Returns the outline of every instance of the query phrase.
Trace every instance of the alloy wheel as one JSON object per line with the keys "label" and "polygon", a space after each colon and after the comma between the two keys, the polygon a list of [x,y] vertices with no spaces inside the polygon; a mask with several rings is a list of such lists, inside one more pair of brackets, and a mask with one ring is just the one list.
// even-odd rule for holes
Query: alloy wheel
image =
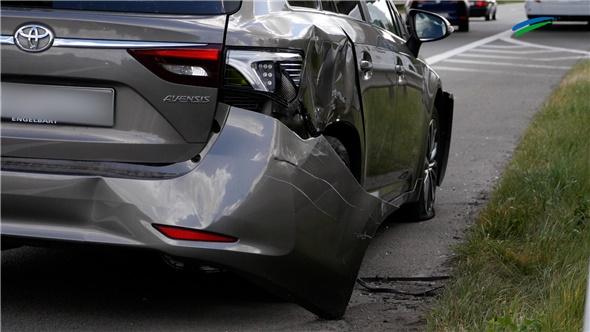
{"label": "alloy wheel", "polygon": [[426,214],[430,214],[433,212],[437,185],[438,180],[437,176],[438,166],[437,160],[438,146],[438,131],[436,118],[430,121],[427,140],[427,147],[425,159],[425,165],[423,185],[423,209]]}

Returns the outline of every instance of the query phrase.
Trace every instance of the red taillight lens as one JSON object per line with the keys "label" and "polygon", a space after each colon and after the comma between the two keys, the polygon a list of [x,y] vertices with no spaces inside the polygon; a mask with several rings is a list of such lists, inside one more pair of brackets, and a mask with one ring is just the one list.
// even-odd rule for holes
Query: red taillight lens
{"label": "red taillight lens", "polygon": [[132,49],[128,51],[132,56],[157,75],[165,80],[177,83],[203,86],[218,87],[221,61],[221,45],[207,45],[207,47],[199,48],[152,49]]}
{"label": "red taillight lens", "polygon": [[206,60],[215,61],[219,60],[220,54],[220,50],[215,48],[210,49],[162,49],[140,50],[136,50],[132,52],[135,54],[146,55],[150,56],[159,57],[165,59],[178,59],[201,60]]}
{"label": "red taillight lens", "polygon": [[177,240],[197,241],[212,242],[220,242],[227,243],[236,242],[238,239],[234,237],[219,234],[197,230],[186,228],[174,226],[170,226],[157,224],[153,224],[154,229],[155,228],[167,237]]}
{"label": "red taillight lens", "polygon": [[483,7],[487,6],[486,2],[484,1],[476,1],[475,5],[477,6],[475,7]]}

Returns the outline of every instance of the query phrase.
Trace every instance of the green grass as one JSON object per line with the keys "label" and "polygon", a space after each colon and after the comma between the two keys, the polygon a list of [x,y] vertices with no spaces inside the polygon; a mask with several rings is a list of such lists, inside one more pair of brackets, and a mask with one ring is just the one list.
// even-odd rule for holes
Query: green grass
{"label": "green grass", "polygon": [[547,101],[526,132],[490,201],[468,233],[466,242],[456,248],[454,277],[428,317],[428,329],[439,331],[580,331],[582,326],[584,299],[590,254],[590,60],[576,65]]}

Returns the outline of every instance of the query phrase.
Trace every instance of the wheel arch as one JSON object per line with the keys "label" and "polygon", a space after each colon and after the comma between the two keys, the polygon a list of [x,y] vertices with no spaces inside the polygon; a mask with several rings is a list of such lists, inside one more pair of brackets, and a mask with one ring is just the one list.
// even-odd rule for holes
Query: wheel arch
{"label": "wheel arch", "polygon": [[351,165],[350,164],[351,171],[359,183],[361,182],[362,168],[362,154],[361,139],[357,130],[353,124],[343,121],[338,121],[330,124],[323,130],[323,135],[337,138],[344,146],[349,154]]}
{"label": "wheel arch", "polygon": [[454,99],[453,95],[440,89],[438,89],[435,99],[434,104],[438,112],[439,120],[439,124],[441,132],[441,143],[442,145],[440,149],[438,164],[439,164],[438,175],[438,185],[441,185],[445,175],[447,166],[451,143],[454,103]]}

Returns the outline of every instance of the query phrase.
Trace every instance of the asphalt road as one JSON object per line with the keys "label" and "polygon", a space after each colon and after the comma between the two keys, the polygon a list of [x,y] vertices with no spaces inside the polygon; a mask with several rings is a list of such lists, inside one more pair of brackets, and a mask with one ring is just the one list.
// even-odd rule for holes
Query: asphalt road
{"label": "asphalt road", "polygon": [[[285,302],[228,273],[180,272],[172,271],[145,253],[62,249],[21,248],[2,253],[1,270],[1,326],[3,331],[59,330],[197,330],[204,331],[235,330],[280,330],[284,331],[319,330],[337,331],[356,330],[421,330],[424,325],[423,313],[434,298],[389,294],[374,294],[357,285],[344,320],[324,321],[294,304]],[[432,65],[442,77],[445,89],[453,92],[456,98],[453,144],[446,180],[438,194],[437,217],[427,222],[407,223],[399,215],[384,224],[367,252],[360,276],[374,279],[371,285],[415,292],[438,287],[440,282],[398,282],[383,278],[448,275],[449,271],[450,246],[459,242],[478,209],[486,202],[489,193],[531,118],[569,67],[584,55],[565,49],[590,50],[590,33],[585,26],[561,24],[527,34],[517,40],[535,44],[516,44],[501,33],[525,18],[522,4],[500,6],[496,22],[473,19],[470,33],[457,33],[443,41],[423,46],[422,56],[438,61]]]}

